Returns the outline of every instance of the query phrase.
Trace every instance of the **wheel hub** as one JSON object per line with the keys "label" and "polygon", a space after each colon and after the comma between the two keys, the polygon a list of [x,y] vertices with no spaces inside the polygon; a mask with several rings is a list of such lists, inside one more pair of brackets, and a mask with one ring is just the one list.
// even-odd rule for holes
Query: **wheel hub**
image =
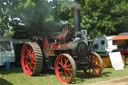
{"label": "wheel hub", "polygon": [[65,68],[64,67],[64,66],[61,66],[60,68],[63,73]]}
{"label": "wheel hub", "polygon": [[27,62],[31,62],[31,56],[27,56]]}

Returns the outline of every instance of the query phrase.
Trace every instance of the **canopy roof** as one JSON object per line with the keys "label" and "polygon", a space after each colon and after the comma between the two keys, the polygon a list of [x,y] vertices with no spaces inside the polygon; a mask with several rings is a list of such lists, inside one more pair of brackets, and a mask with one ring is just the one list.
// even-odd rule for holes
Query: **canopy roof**
{"label": "canopy roof", "polygon": [[121,35],[114,37],[109,40],[128,40],[128,35]]}

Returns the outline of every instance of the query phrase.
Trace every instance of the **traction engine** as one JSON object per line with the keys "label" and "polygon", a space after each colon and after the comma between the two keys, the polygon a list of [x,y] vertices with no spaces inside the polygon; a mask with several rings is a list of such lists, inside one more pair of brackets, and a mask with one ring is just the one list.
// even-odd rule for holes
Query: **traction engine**
{"label": "traction engine", "polygon": [[88,48],[87,30],[81,30],[80,27],[80,8],[79,6],[77,7],[73,7],[74,26],[74,28],[67,29],[62,32],[58,32],[45,36],[41,43],[38,41],[33,42],[25,43],[22,49],[21,58],[21,62],[22,68],[25,74],[30,76],[39,74],[47,68],[49,69],[54,68],[56,76],[57,76],[58,80],[64,83],[68,83],[72,81],[75,78],[77,69],[83,70],[83,71],[87,76],[91,77],[95,77],[100,75],[103,69],[103,64],[101,59],[99,55],[94,52],[90,52]]}

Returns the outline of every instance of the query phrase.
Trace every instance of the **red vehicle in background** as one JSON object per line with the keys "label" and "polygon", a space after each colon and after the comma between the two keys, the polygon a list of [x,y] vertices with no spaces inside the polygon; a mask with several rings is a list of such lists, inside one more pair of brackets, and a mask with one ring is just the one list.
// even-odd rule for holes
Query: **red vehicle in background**
{"label": "red vehicle in background", "polygon": [[123,54],[125,57],[125,63],[128,64],[128,33],[122,33],[117,36],[112,38],[111,40],[113,40],[116,45],[117,43],[118,48],[118,52],[119,50],[122,56]]}

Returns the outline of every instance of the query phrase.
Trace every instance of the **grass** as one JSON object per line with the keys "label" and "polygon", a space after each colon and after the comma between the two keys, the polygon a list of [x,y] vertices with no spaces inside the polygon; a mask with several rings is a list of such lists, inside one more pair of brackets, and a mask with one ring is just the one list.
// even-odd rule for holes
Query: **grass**
{"label": "grass", "polygon": [[[48,73],[42,74],[39,76],[35,76],[31,77],[24,74],[21,68],[15,68],[11,70],[8,70],[10,71],[4,69],[0,69],[0,85],[71,85],[69,84],[64,84],[58,81],[58,79],[57,79],[55,74],[53,73]],[[93,78],[88,78],[88,77],[84,75],[83,71],[77,71],[77,74],[74,81],[70,84],[83,85],[85,85],[87,83],[93,83],[98,81],[109,80],[113,78],[118,78],[126,76],[128,76],[127,71],[128,73],[128,66],[125,66],[127,67],[123,70],[120,70],[116,71],[112,68],[104,68],[103,72],[99,77]]]}

